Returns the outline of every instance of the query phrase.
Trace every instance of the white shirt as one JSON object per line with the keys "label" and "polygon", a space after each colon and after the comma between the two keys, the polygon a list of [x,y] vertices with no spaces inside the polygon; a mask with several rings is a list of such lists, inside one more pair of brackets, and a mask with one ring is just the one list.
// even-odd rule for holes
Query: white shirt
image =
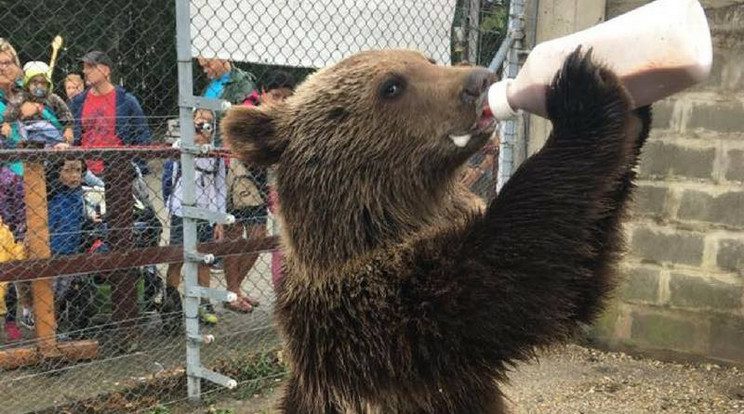
{"label": "white shirt", "polygon": [[[224,159],[212,157],[201,157],[195,159],[196,207],[222,213],[226,213],[226,194],[227,190],[226,181],[226,171]],[[183,217],[183,210],[182,206],[183,194],[182,180],[183,176],[180,170],[180,162],[173,162],[173,190],[169,198],[166,203],[170,214]]]}

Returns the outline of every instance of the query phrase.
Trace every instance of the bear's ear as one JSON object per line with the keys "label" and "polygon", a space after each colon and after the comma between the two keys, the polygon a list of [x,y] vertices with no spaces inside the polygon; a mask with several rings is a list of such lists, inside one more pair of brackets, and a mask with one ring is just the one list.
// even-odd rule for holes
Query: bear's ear
{"label": "bear's ear", "polygon": [[268,106],[263,107],[247,106],[232,106],[220,123],[221,134],[227,145],[238,158],[247,163],[256,165],[267,166],[277,163],[288,143],[288,139],[279,137],[276,130],[276,107]]}

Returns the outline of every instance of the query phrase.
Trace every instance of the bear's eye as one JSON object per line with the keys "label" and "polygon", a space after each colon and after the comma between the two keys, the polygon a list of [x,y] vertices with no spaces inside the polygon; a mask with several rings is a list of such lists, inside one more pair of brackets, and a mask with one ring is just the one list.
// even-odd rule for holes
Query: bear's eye
{"label": "bear's eye", "polygon": [[405,81],[402,77],[398,76],[393,76],[382,83],[379,90],[379,95],[384,99],[388,100],[393,99],[401,95],[404,90],[406,85]]}

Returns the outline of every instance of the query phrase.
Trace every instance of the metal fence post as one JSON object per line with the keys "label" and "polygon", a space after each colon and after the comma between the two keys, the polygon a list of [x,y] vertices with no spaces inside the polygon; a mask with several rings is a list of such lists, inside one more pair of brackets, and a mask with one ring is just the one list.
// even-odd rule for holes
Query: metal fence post
{"label": "metal fence post", "polygon": [[481,0],[470,0],[468,7],[468,36],[467,40],[468,48],[467,47],[468,53],[467,60],[472,64],[478,64],[479,46],[480,31],[479,27],[481,4]]}
{"label": "metal fence post", "polygon": [[[285,3],[272,0],[175,0],[165,3],[147,0],[97,2],[94,12],[72,0],[32,2],[12,1],[0,9],[0,21],[18,22],[3,33],[0,47],[12,58],[2,66],[23,72],[26,63],[51,65],[49,91],[69,100],[76,145],[66,149],[14,147],[24,122],[14,122],[0,149],[0,212],[4,223],[0,255],[0,291],[8,293],[8,308],[19,318],[6,326],[0,320],[0,388],[4,390],[1,412],[82,411],[160,412],[184,400],[205,401],[209,381],[230,388],[243,385],[236,397],[272,383],[287,370],[278,350],[279,341],[273,316],[280,265],[266,256],[236,271],[211,269],[212,288],[198,286],[198,267],[216,257],[265,254],[277,248],[276,237],[264,237],[263,219],[271,225],[274,218],[262,208],[242,218],[263,223],[230,227],[233,216],[209,210],[216,200],[200,202],[203,173],[198,167],[202,157],[232,157],[228,150],[199,145],[192,110],[200,107],[218,113],[211,125],[213,134],[226,107],[223,100],[195,96],[213,75],[197,69],[195,57],[226,59],[249,77],[254,89],[229,98],[236,104],[249,100],[273,79],[287,75],[288,85],[339,59],[372,48],[415,47],[442,64],[462,59],[476,63],[484,45],[484,13],[504,10],[500,2],[433,0],[424,8],[409,7],[390,0],[320,1],[294,2],[289,13]],[[115,107],[88,99],[90,88],[76,99],[97,61],[110,68],[110,83],[118,87]],[[265,205],[269,199],[261,166],[241,173],[224,161],[231,178],[250,179],[256,188],[247,198]],[[482,194],[489,193],[496,183],[481,173],[496,163],[486,154],[473,160],[473,186]],[[196,227],[203,221],[228,225],[224,240],[200,241]],[[199,322],[201,299],[211,298],[221,321],[209,328]],[[171,230],[170,221],[175,199],[182,202],[185,238]],[[81,166],[80,188],[68,193],[59,175],[64,170],[77,179],[77,166]],[[184,273],[176,291],[172,272],[180,263]],[[452,22],[457,21],[458,45],[451,44]],[[234,181],[224,184],[228,201],[235,192]],[[83,64],[81,58],[94,51],[99,57]],[[59,132],[66,141],[65,119],[60,119]],[[251,307],[237,306],[237,292]],[[175,177],[169,161],[180,161]],[[175,306],[175,293],[182,299],[183,307]],[[229,278],[233,293],[224,291]],[[61,208],[72,199],[75,208]],[[351,25],[347,16],[359,16]]]}
{"label": "metal fence post", "polygon": [[200,355],[200,345],[205,342],[200,339],[198,314],[201,298],[206,297],[222,301],[231,301],[237,298],[235,293],[198,286],[197,274],[199,263],[211,263],[214,255],[197,253],[197,219],[226,224],[232,224],[234,217],[230,215],[202,209],[196,205],[195,164],[195,157],[209,150],[209,146],[195,146],[192,112],[193,108],[200,107],[215,110],[226,110],[230,104],[219,100],[194,97],[192,76],[190,0],[176,0],[176,17],[179,100],[179,116],[181,131],[181,162],[183,195],[182,199],[183,211],[183,256],[184,294],[183,306],[186,335],[186,364],[188,396],[191,401],[196,402],[200,401],[200,379],[203,378],[228,388],[237,387],[237,382],[230,378],[202,367]]}
{"label": "metal fence post", "polygon": [[[193,81],[191,51],[189,0],[176,0],[176,26],[178,73],[179,116],[181,132],[181,141],[184,147],[194,146],[194,129],[192,119],[192,109],[189,102],[193,92]],[[184,277],[184,291],[187,292],[192,288],[197,286],[197,263],[186,259],[186,252],[196,250],[196,221],[189,217],[184,217],[183,222],[184,235],[183,239],[184,259],[183,271]],[[200,379],[199,372],[201,364],[199,343],[186,339],[186,364],[188,395],[189,399],[195,402],[200,401]],[[183,186],[183,206],[193,206],[195,202],[195,184],[194,155],[184,150],[181,155],[181,162]],[[197,337],[199,333],[198,310],[199,298],[192,295],[184,295],[183,306],[185,322],[186,337]]]}
{"label": "metal fence post", "polygon": [[[519,71],[520,63],[520,55],[523,45],[522,39],[524,38],[524,0],[512,0],[510,3],[508,28],[510,35],[513,35],[513,41],[510,46],[505,63],[504,78],[514,78]],[[499,153],[499,170],[497,186],[499,192],[503,186],[511,176],[516,167],[514,150],[519,138],[518,129],[519,119],[514,118],[506,121],[501,124],[501,147]]]}

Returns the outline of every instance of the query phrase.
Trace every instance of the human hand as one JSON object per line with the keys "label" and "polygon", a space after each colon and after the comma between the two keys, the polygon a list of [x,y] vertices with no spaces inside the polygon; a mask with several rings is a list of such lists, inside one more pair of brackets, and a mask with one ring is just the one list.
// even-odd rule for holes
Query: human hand
{"label": "human hand", "polygon": [[224,237],[224,228],[222,224],[215,224],[214,229],[214,241],[219,242],[223,241]]}
{"label": "human hand", "polygon": [[7,137],[10,135],[10,124],[6,122],[4,122],[0,128],[0,135]]}
{"label": "human hand", "polygon": [[73,140],[74,136],[73,137],[73,132],[71,127],[68,127],[64,129],[63,133],[63,137],[66,142],[66,143],[71,144]]}
{"label": "human hand", "polygon": [[66,149],[70,147],[71,146],[67,143],[65,142],[61,142],[56,144],[51,148],[56,149]]}
{"label": "human hand", "polygon": [[40,112],[40,109],[38,104],[28,101],[26,101],[21,105],[20,110],[20,115],[21,119],[26,119]]}

